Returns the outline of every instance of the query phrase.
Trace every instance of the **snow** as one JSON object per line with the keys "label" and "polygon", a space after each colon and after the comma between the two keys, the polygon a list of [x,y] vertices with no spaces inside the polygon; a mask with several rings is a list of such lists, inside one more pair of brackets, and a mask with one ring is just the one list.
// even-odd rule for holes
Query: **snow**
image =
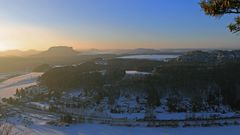
{"label": "snow", "polygon": [[110,116],[111,114],[111,118],[127,118],[129,120],[139,119],[143,119],[145,115],[144,113],[121,113],[123,114],[119,113],[111,113]]}
{"label": "snow", "polygon": [[[236,116],[236,114],[231,112],[225,114],[217,113],[204,112],[194,113],[183,113],[185,112],[179,113],[170,113],[166,112],[164,113],[156,113],[156,116],[157,120],[185,120],[194,116],[194,118],[202,118],[202,119],[206,118],[210,118],[216,116],[223,118],[228,118]],[[145,115],[145,113],[110,113],[111,118],[127,118],[129,120],[139,119],[143,119]]]}
{"label": "snow", "polygon": [[[39,111],[34,111],[30,109],[23,112],[15,116],[8,118],[7,122],[16,125],[15,129],[15,133],[19,133],[23,132],[23,134],[40,135],[98,135],[154,135],[190,135],[194,134],[199,135],[226,135],[224,134],[233,135],[238,135],[240,130],[240,126],[227,126],[195,127],[178,127],[174,128],[168,127],[155,127],[135,126],[131,127],[123,126],[115,126],[100,124],[92,124],[88,123],[76,124],[70,124],[69,126],[65,126],[65,124],[61,123],[57,123],[57,126],[52,125],[48,125],[47,122],[54,121],[59,117],[50,113]],[[131,119],[134,119],[134,117],[144,117],[137,114],[132,113],[125,116]],[[176,117],[186,117],[181,113],[172,113]],[[0,123],[4,123],[4,120],[0,119]],[[126,114],[122,114],[119,118],[121,118]],[[119,117],[116,114],[114,117]],[[167,117],[169,116],[165,116],[165,118]],[[21,109],[25,110],[24,108]],[[167,115],[169,114],[164,114]]]}
{"label": "snow", "polygon": [[102,61],[96,61],[95,64],[100,65],[108,65],[108,62],[104,60],[100,60]]}
{"label": "snow", "polygon": [[[64,126],[64,124],[58,123],[58,126],[48,125],[47,122],[56,120],[60,116],[56,116],[48,112],[23,108],[22,108],[19,110],[20,114],[9,118],[8,122],[16,125],[15,133],[20,133],[21,130],[24,134],[39,135],[98,135],[155,135],[190,135],[194,134],[199,135],[212,135],[214,134],[219,135],[223,135],[227,134],[232,135],[238,135],[240,130],[240,126],[233,126],[213,127],[215,126],[209,127],[179,127],[175,128],[165,127],[153,127],[137,126],[133,127],[121,126],[115,126],[99,124],[86,124],[88,123],[80,124],[72,124],[68,126]],[[183,119],[186,117],[186,113],[161,113],[158,117],[161,119],[169,120],[170,119]],[[111,114],[112,117],[117,118],[129,118],[127,119],[143,118],[145,113],[124,113],[122,114]],[[125,105],[125,100],[129,100],[133,102],[128,104],[136,104],[134,100],[135,97],[131,97],[127,98],[121,96],[118,100],[118,105]],[[196,113],[195,116],[209,115],[213,113],[206,113]],[[223,115],[230,116],[234,114],[228,113]],[[76,95],[80,93],[74,92],[70,94]],[[21,109],[25,111],[23,112],[20,111]]]}
{"label": "snow", "polygon": [[50,107],[49,104],[45,103],[35,102],[30,102],[27,104],[36,108],[38,108],[44,110],[49,110]]}
{"label": "snow", "polygon": [[151,60],[164,61],[168,59],[176,58],[180,55],[131,55],[127,56],[119,57],[117,58],[124,59],[142,59]]}
{"label": "snow", "polygon": [[124,72],[128,75],[150,75],[152,73],[146,72],[142,72],[134,70],[127,70]]}
{"label": "snow", "polygon": [[230,112],[228,113],[223,114],[221,113],[215,113],[207,112],[191,113],[184,113],[186,112],[180,113],[169,113],[165,112],[167,113],[157,113],[156,117],[157,117],[158,120],[184,120],[188,118],[188,117],[192,117],[193,114],[195,118],[210,118],[216,116],[223,118],[227,118],[235,116],[235,113]]}
{"label": "snow", "polygon": [[53,68],[57,68],[66,67],[66,65],[54,65]]}
{"label": "snow", "polygon": [[70,97],[78,97],[82,95],[80,94],[83,94],[82,90],[74,90],[76,91],[69,92],[68,95]]}
{"label": "snow", "polygon": [[44,73],[37,73],[33,72],[31,73],[30,73],[23,75],[11,78],[0,83],[0,96],[1,98],[6,97],[10,97],[14,95],[16,91],[17,87],[18,89],[20,88],[24,88],[34,85],[36,85],[38,77],[39,77]]}
{"label": "snow", "polygon": [[74,125],[70,125],[69,127],[59,127],[35,125],[31,126],[31,129],[19,125],[17,128],[20,129],[26,133],[34,135],[40,134],[43,135],[194,135],[192,134],[199,135],[238,135],[240,130],[240,126],[215,127],[205,127],[183,128],[182,127],[176,128],[160,128],[138,127],[125,127],[113,126],[94,124],[78,124]]}
{"label": "snow", "polygon": [[220,135],[227,135],[225,134],[234,135],[238,135],[239,133],[240,128],[239,126],[233,127],[223,127],[203,128],[155,128],[135,127],[120,127],[114,126],[98,125],[85,124],[81,125],[75,125],[68,128],[59,128],[58,130],[62,131],[64,133],[62,134],[71,135],[194,135],[192,134],[199,135],[215,135],[213,134]]}
{"label": "snow", "polygon": [[24,72],[6,72],[8,73],[3,72],[5,73],[0,73],[0,82],[15,76],[21,75],[26,73]]}

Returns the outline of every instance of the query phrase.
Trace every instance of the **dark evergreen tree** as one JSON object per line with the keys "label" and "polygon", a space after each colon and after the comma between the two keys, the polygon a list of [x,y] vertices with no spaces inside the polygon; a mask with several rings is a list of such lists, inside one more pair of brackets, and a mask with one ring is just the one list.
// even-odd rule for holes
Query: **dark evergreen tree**
{"label": "dark evergreen tree", "polygon": [[[202,0],[200,3],[200,5],[207,15],[218,17],[220,17],[226,14],[233,14],[237,15],[240,14],[240,1],[238,0]],[[240,16],[236,16],[235,18],[235,22],[229,25],[228,27],[231,32],[236,33],[240,31]]]}

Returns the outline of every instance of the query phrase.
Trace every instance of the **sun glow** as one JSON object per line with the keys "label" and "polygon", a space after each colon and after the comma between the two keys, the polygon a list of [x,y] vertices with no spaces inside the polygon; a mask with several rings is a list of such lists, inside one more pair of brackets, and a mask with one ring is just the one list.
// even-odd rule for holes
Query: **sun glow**
{"label": "sun glow", "polygon": [[12,49],[12,48],[7,45],[7,44],[0,42],[0,51],[4,51]]}

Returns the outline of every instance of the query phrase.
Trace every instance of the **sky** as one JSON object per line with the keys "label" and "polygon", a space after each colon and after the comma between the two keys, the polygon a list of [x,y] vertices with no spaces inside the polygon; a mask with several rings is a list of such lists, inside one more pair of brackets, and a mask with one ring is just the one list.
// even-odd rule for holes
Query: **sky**
{"label": "sky", "polygon": [[121,49],[144,48],[153,48],[157,49],[166,48],[240,48],[240,36],[229,32],[226,26],[233,21],[233,16],[225,16],[221,18],[213,18],[205,15],[198,4],[200,0],[147,0],[0,0],[0,50],[19,49],[25,50],[32,49],[44,50],[52,46],[71,46],[77,49],[88,49],[92,48],[101,49]]}

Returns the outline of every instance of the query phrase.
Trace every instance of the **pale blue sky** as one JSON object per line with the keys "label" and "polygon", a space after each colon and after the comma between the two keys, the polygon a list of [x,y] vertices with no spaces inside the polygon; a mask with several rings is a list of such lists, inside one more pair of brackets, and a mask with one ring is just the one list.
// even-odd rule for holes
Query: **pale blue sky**
{"label": "pale blue sky", "polygon": [[[56,45],[68,45],[77,48],[97,48],[101,49],[122,48],[137,48],[141,47],[146,48],[234,48],[240,48],[240,37],[230,33],[226,27],[233,19],[230,15],[219,19],[205,16],[198,4],[199,0],[187,0],[183,1],[177,0],[92,0],[0,0],[0,28],[3,30],[0,33],[0,46],[8,45],[12,48],[29,49],[44,49]],[[27,34],[31,35],[29,38]]]}

